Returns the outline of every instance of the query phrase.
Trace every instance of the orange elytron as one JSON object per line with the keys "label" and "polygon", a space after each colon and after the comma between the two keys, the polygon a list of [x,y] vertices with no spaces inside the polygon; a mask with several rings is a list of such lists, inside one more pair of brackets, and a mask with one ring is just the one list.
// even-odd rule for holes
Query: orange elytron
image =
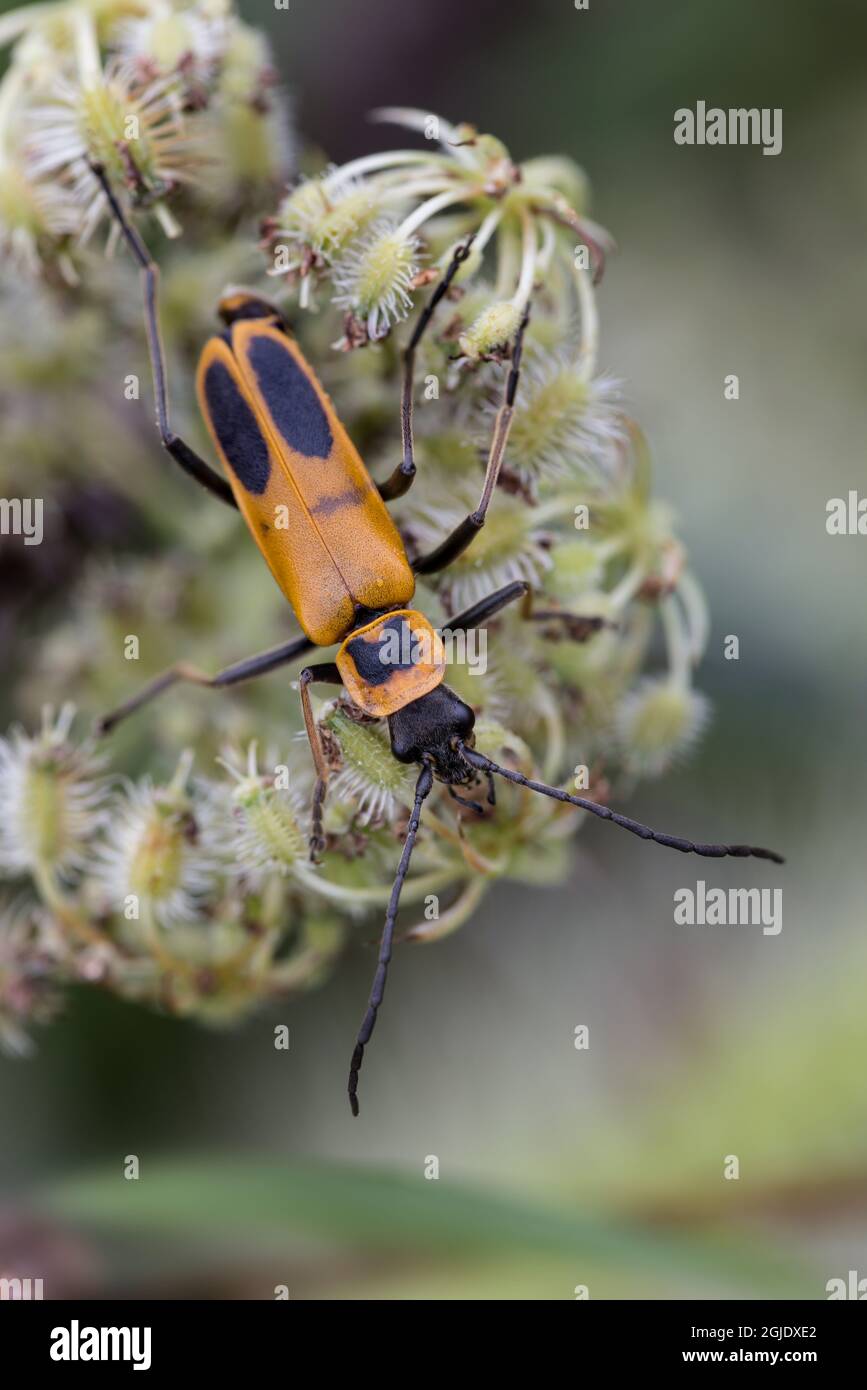
{"label": "orange elytron", "polygon": [[254,298],[236,294],[221,301],[220,312],[229,327],[205,343],[197,375],[197,392],[202,413],[217,448],[237,504],[274,577],[294,609],[301,628],[316,646],[329,646],[350,632],[359,610],[380,611],[404,606],[412,598],[415,582],[400,535],[376,487],[310,365],[269,306],[259,303],[264,317],[246,317],[258,307]]}

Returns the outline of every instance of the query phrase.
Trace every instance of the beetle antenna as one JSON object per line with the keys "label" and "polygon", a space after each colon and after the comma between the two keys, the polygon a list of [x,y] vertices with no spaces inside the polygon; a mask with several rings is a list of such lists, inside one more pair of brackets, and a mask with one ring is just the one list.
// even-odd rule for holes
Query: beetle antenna
{"label": "beetle antenna", "polygon": [[402,889],[409,867],[419,825],[422,807],[433,786],[433,775],[430,765],[426,760],[416,784],[414,806],[410,819],[403,850],[393,885],[380,943],[378,962],[365,1015],[359,1030],[351,1062],[348,1084],[348,1094],[353,1115],[357,1116],[359,1112],[357,1093],[359,1074],[365,1048],[371,1037],[384,994],[389,963],[391,958],[394,928]]}
{"label": "beetle antenna", "polygon": [[646,825],[618,813],[605,806],[579,796],[572,795],[558,788],[532,780],[520,773],[499,765],[480,753],[459,742],[458,747],[463,759],[471,766],[485,773],[498,775],[516,784],[559,801],[570,804],[587,811],[602,819],[608,820],[645,840],[649,840],[684,853],[691,853],[710,858],[734,857],[738,858],[755,857],[781,864],[785,862],[783,857],[771,850],[745,845],[703,844],[659,832]]}

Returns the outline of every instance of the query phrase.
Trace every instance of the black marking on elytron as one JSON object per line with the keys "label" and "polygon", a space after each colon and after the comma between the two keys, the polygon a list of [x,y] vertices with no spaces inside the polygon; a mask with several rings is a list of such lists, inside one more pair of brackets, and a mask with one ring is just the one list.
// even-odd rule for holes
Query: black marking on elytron
{"label": "black marking on elytron", "polygon": [[308,458],[327,458],[332,450],[333,437],[325,411],[315,389],[289,350],[266,334],[257,334],[249,339],[249,359],[261,391],[276,426],[290,448]]}
{"label": "black marking on elytron", "polygon": [[336,495],[322,498],[311,506],[310,510],[314,515],[328,517],[340,512],[347,508],[355,507],[364,502],[366,498],[366,493],[358,487],[350,487]]}
{"label": "black marking on elytron", "polygon": [[[373,641],[361,636],[347,641],[346,649],[362,682],[367,685],[377,687],[388,683],[395,671],[412,669],[418,663],[413,660],[415,645],[412,631],[404,617],[395,617],[382,624],[381,628],[373,635]],[[395,645],[397,649],[397,660],[393,659]]]}
{"label": "black marking on elytron", "polygon": [[220,361],[215,361],[207,369],[204,380],[204,392],[213,428],[222,449],[235,475],[246,490],[255,495],[263,494],[268,484],[270,473],[270,459],[267,445],[251,408],[242,395],[228,368]]}

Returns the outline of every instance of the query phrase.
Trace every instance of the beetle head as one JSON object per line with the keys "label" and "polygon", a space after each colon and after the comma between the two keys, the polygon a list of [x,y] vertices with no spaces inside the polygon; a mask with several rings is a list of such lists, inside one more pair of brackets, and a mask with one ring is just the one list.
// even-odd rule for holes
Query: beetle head
{"label": "beetle head", "polygon": [[461,756],[458,746],[459,740],[472,746],[475,712],[443,683],[433,690],[391,714],[388,720],[392,752],[397,760],[406,763],[419,763],[428,758],[438,779],[450,785],[468,784],[475,780],[477,774]]}

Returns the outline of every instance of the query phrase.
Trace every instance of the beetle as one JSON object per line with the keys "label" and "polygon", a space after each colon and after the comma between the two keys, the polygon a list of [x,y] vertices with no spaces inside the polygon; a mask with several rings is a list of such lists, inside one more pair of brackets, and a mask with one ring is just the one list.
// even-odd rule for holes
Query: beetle
{"label": "beetle", "polygon": [[[401,410],[402,460],[383,484],[375,485],[318,379],[274,305],[246,289],[226,292],[217,307],[225,328],[204,344],[196,376],[200,409],[226,474],[222,477],[171,430],[158,312],[158,268],[118,201],[102,167],[92,164],[124,239],[141,269],[159,432],[164,447],[185,472],[214,495],[240,511],[274,577],[295,611],[304,636],[239,662],[211,677],[181,662],[97,722],[102,734],[167,688],[181,680],[219,689],[259,677],[317,647],[339,646],[335,660],[305,666],[298,677],[302,711],[317,775],[313,800],[311,856],[323,849],[322,812],[329,770],[308,692],[314,681],[344,686],[353,706],[367,716],[387,720],[392,754],[399,762],[420,767],[410,818],[386,913],[372,988],[351,1060],[347,1095],[357,1116],[359,1070],[384,996],[402,887],[409,869],[424,804],[437,780],[457,799],[481,812],[482,806],[457,792],[486,780],[488,802],[495,805],[494,777],[583,810],[664,847],[708,857],[755,857],[783,863],[776,852],[748,845],[703,844],[665,834],[588,799],[532,779],[481,754],[473,747],[475,711],[445,684],[444,645],[425,616],[411,607],[416,575],[439,572],[463,553],[484,525],[506,447],[519,381],[527,308],[515,336],[501,404],[496,416],[479,505],[430,553],[411,561],[384,503],[404,494],[414,481],[413,408],[414,360],[418,344],[471,247],[472,237],[458,247],[421,314],[405,351]],[[481,599],[449,622],[453,633],[476,628],[519,599],[527,619],[562,620],[569,635],[584,641],[604,625],[603,620],[554,611],[534,612],[529,584],[516,580]],[[280,507],[288,524],[278,529],[273,520]]]}

